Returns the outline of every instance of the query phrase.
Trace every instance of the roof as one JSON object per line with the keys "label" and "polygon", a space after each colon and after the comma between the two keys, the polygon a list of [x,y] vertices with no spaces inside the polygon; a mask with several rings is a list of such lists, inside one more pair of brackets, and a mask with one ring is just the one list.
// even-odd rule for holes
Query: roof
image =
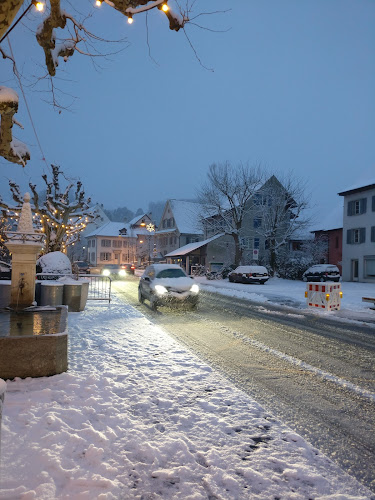
{"label": "roof", "polygon": [[165,257],[170,257],[186,255],[199,248],[213,241],[222,236],[224,236],[224,233],[220,233],[208,239],[201,241],[185,245],[165,255]]}
{"label": "roof", "polygon": [[[118,236],[127,237],[135,237],[139,234],[145,234],[148,232],[142,228],[132,229],[129,223],[113,222],[109,222],[94,230],[85,236],[86,238],[98,236],[113,237],[120,237]],[[125,228],[128,233],[124,235],[120,235],[120,230]]]}
{"label": "roof", "polygon": [[353,186],[343,191],[338,193],[339,196],[343,196],[357,193],[358,192],[364,191],[366,190],[375,189],[375,178],[370,178],[367,182],[360,184],[353,185]]}
{"label": "roof", "polygon": [[342,203],[338,204],[325,218],[316,225],[319,228],[312,230],[312,232],[323,231],[329,231],[343,228],[343,215],[344,211]]}
{"label": "roof", "polygon": [[177,227],[180,233],[191,234],[203,234],[202,228],[200,225],[199,220],[203,210],[203,206],[199,203],[186,201],[176,200],[171,199],[169,202],[175,221]]}

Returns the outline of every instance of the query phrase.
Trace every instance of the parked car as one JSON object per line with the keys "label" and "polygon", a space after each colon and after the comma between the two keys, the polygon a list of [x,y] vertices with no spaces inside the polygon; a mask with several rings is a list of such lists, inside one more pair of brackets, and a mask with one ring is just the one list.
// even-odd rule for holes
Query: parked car
{"label": "parked car", "polygon": [[268,270],[263,266],[259,266],[253,265],[251,266],[240,266],[233,270],[228,276],[230,282],[243,283],[247,284],[258,283],[264,285],[269,278]]}
{"label": "parked car", "polygon": [[182,268],[175,264],[153,264],[146,268],[139,282],[138,293],[139,302],[143,303],[145,299],[149,300],[152,309],[157,310],[157,306],[183,304],[195,308],[199,299],[199,286],[195,283],[194,278],[188,276]]}
{"label": "parked car", "polygon": [[89,263],[88,263],[84,261],[77,261],[73,262],[73,269],[75,265],[76,266],[77,266],[80,273],[89,273],[90,266]]}
{"label": "parked car", "polygon": [[321,281],[319,282],[331,281],[338,282],[340,279],[340,271],[336,265],[326,264],[320,264],[318,265],[314,265],[310,267],[303,273],[302,280],[306,282],[307,281]]}
{"label": "parked car", "polygon": [[11,278],[11,273],[12,267],[10,263],[7,263],[3,261],[0,261],[0,279],[3,280],[10,280]]}

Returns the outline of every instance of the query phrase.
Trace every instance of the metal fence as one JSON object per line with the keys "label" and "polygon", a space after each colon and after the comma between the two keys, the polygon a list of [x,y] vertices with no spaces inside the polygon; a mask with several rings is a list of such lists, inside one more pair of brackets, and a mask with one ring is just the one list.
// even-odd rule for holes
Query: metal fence
{"label": "metal fence", "polygon": [[[110,302],[111,300],[111,278],[107,276],[97,275],[83,274],[78,277],[85,279],[89,281],[88,300],[102,300]],[[74,279],[78,276],[72,274],[64,274],[36,273],[36,280],[56,280],[60,278],[69,278]]]}

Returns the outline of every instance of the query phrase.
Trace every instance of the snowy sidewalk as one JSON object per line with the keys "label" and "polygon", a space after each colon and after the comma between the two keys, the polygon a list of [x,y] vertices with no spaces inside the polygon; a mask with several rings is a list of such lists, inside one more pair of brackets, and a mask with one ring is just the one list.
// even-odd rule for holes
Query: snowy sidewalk
{"label": "snowy sidewalk", "polygon": [[296,434],[277,421],[253,400],[151,323],[138,311],[114,298],[112,305],[89,303],[84,313],[69,313],[70,365],[68,373],[46,378],[9,381],[4,408],[2,432],[2,476],[0,500],[40,500],[178,499],[189,500],[294,499],[335,500],[372,498],[371,492],[344,473]]}

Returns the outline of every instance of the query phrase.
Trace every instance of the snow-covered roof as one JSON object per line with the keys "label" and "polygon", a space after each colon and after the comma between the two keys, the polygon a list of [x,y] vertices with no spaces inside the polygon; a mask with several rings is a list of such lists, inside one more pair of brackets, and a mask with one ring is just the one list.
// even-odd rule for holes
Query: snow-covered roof
{"label": "snow-covered roof", "polygon": [[224,233],[221,233],[202,241],[187,244],[165,255],[165,257],[170,257],[186,255],[195,250],[213,241],[222,236],[224,236]]}
{"label": "snow-covered roof", "polygon": [[324,219],[317,224],[315,224],[315,228],[312,230],[313,232],[320,231],[326,231],[343,228],[343,207],[342,203],[338,204]]}
{"label": "snow-covered roof", "polygon": [[175,221],[177,227],[180,233],[191,234],[203,234],[203,231],[199,223],[200,216],[203,210],[203,206],[199,203],[186,201],[177,200],[169,200],[170,205]]}
{"label": "snow-covered roof", "polygon": [[370,178],[363,181],[360,181],[356,183],[344,190],[343,190],[337,194],[341,196],[346,195],[357,192],[375,188],[375,177],[370,177]]}

